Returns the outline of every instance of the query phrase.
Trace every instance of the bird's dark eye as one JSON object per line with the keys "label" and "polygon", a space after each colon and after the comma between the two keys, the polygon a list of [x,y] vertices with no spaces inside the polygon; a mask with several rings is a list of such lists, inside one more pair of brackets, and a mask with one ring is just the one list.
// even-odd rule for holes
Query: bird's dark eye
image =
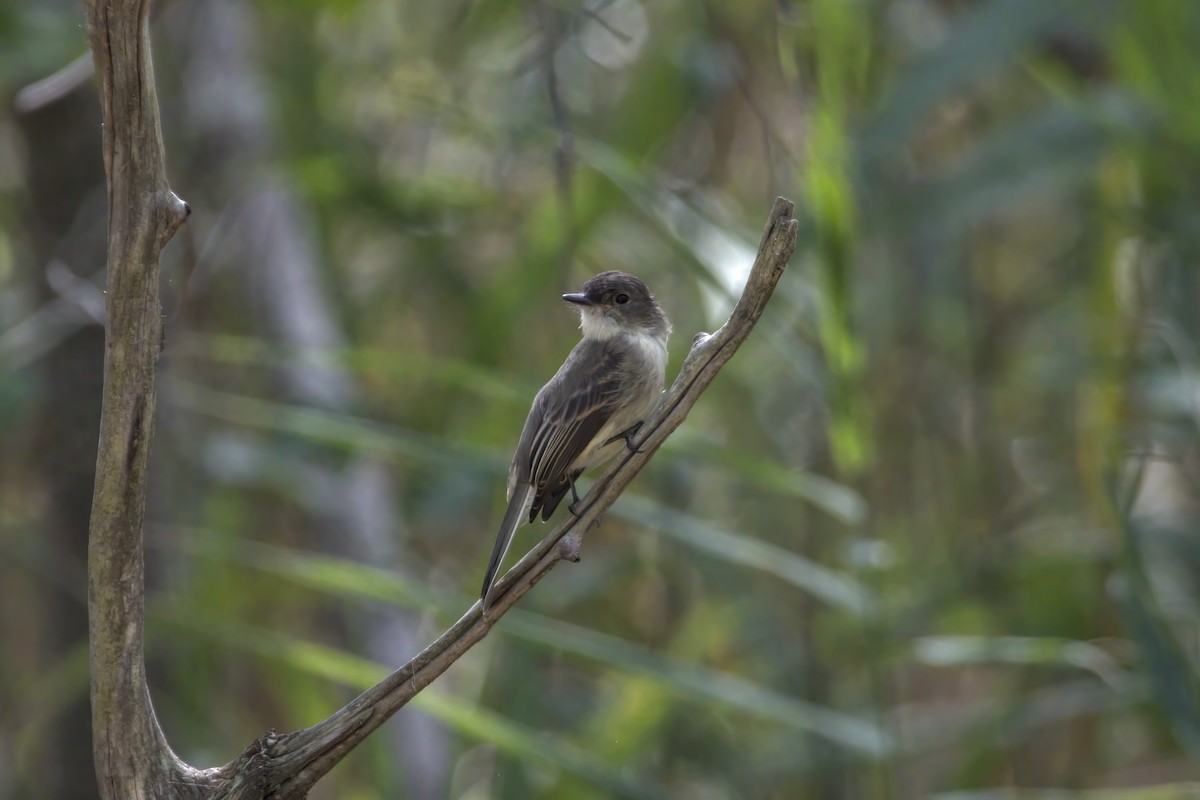
{"label": "bird's dark eye", "polygon": [[628,295],[624,293],[621,293],[616,295],[614,299],[617,304],[626,304],[630,299]]}

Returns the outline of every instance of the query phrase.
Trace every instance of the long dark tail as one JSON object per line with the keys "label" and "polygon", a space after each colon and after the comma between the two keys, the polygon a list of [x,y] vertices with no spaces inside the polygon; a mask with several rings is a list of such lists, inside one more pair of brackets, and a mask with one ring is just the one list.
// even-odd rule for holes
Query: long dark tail
{"label": "long dark tail", "polygon": [[496,541],[484,579],[481,592],[482,609],[485,613],[492,604],[495,579],[514,536],[516,530],[528,514],[533,498],[533,486],[523,483],[515,488],[498,532]]}

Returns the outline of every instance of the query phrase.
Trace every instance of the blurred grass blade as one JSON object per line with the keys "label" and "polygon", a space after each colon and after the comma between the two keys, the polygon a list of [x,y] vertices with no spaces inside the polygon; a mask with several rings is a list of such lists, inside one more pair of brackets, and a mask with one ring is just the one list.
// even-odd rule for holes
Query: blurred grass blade
{"label": "blurred grass blade", "polygon": [[212,390],[194,383],[170,381],[171,400],[177,407],[235,424],[287,433],[335,448],[388,459],[403,456],[436,466],[477,471],[497,472],[507,465],[496,450],[457,442],[443,437],[418,433],[356,417],[312,408],[273,402],[247,396]]}
{"label": "blurred grass blade", "polygon": [[611,513],[623,519],[656,530],[685,544],[731,562],[750,567],[772,574],[842,610],[861,616],[870,613],[874,601],[866,587],[846,574],[832,570],[794,553],[769,543],[726,531],[704,520],[672,509],[662,504],[626,492],[612,508]]}
{"label": "blurred grass blade", "polygon": [[762,455],[739,452],[730,447],[695,436],[679,436],[675,450],[682,454],[697,456],[721,468],[745,478],[760,488],[806,501],[849,527],[856,528],[866,521],[868,510],[864,498],[851,488],[814,473],[787,467]]}
{"label": "blurred grass blade", "polygon": [[528,640],[628,670],[650,678],[680,694],[702,701],[715,702],[818,735],[857,753],[873,757],[882,757],[890,751],[891,743],[887,734],[871,722],[782,695],[740,678],[687,664],[677,663],[617,638],[537,615],[515,611],[507,614],[499,627],[504,631]]}
{"label": "blurred grass blade", "polygon": [[951,667],[991,663],[1039,666],[1070,666],[1088,670],[1114,687],[1123,682],[1120,668],[1108,653],[1091,643],[1057,637],[1033,637],[931,636],[914,639],[914,655],[918,661],[932,666]]}

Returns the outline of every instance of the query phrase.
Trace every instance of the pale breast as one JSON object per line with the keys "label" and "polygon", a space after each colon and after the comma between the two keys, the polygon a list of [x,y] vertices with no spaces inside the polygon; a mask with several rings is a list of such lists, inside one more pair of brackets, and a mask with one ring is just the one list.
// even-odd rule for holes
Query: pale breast
{"label": "pale breast", "polygon": [[624,333],[621,337],[628,348],[628,358],[625,370],[625,390],[629,399],[601,430],[573,465],[573,469],[583,469],[605,462],[626,445],[623,439],[604,445],[608,440],[645,420],[660,400],[664,386],[667,352],[665,340],[651,335]]}

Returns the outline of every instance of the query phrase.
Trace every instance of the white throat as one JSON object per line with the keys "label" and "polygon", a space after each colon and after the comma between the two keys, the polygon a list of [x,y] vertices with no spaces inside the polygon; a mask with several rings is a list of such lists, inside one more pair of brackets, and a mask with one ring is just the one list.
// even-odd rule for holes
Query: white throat
{"label": "white throat", "polygon": [[657,336],[643,329],[624,326],[603,313],[584,311],[581,315],[581,328],[584,339],[607,341],[617,337],[624,337],[645,360],[654,366],[657,373],[661,376],[665,371],[667,359],[667,334]]}
{"label": "white throat", "polygon": [[621,334],[632,333],[627,329],[604,313],[586,309],[581,312],[581,329],[584,338],[604,341]]}

